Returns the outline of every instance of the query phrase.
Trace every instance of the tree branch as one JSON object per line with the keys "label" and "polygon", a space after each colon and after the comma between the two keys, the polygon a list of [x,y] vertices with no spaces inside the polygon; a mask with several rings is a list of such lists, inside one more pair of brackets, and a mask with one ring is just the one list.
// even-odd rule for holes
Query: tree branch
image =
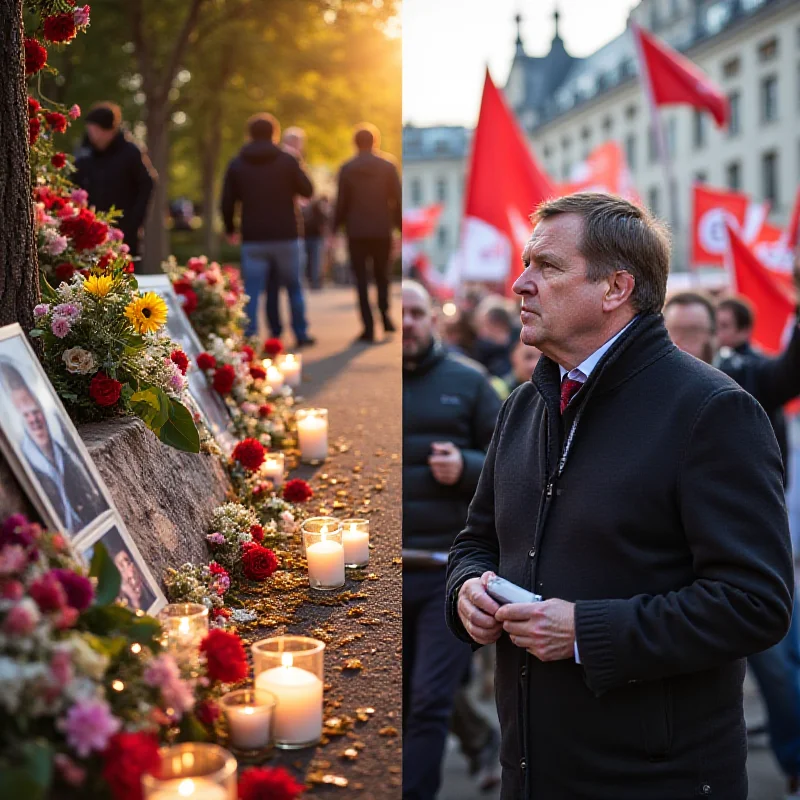
{"label": "tree branch", "polygon": [[140,74],[142,75],[144,92],[148,95],[156,90],[153,66],[147,43],[145,32],[143,0],[128,0],[128,7],[134,47]]}
{"label": "tree branch", "polygon": [[168,94],[178,68],[183,58],[190,37],[197,24],[200,10],[207,0],[191,0],[191,5],[169,60],[168,66],[164,74],[161,89],[165,98]]}

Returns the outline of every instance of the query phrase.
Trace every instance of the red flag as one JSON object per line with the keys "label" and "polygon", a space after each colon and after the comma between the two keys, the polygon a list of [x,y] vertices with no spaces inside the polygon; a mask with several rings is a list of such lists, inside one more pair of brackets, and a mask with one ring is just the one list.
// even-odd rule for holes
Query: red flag
{"label": "red flag", "polygon": [[729,117],[729,104],[726,94],[691,61],[670,47],[659,38],[647,32],[635,23],[631,21],[631,27],[640,57],[643,77],[648,84],[650,94],[655,105],[687,104],[711,113],[719,127],[725,126]]}
{"label": "red flag", "polygon": [[405,242],[411,242],[426,238],[432,234],[436,227],[443,209],[442,204],[436,204],[417,209],[404,210],[402,217],[402,237]]}
{"label": "red flag", "polygon": [[616,141],[608,141],[593,149],[582,163],[576,166],[569,182],[560,185],[559,190],[563,195],[584,191],[600,191],[618,195],[640,205],[641,201],[635,189],[622,149]]}
{"label": "red flag", "polygon": [[792,251],[796,250],[798,243],[798,229],[800,226],[800,188],[798,188],[792,212],[787,229],[787,247]]}
{"label": "red flag", "polygon": [[691,259],[693,266],[702,265],[712,265],[723,266],[727,248],[726,223],[733,224],[737,231],[743,229],[750,200],[747,195],[730,191],[713,189],[696,183],[693,187],[693,231]]}
{"label": "red flag", "polygon": [[729,266],[735,290],[749,300],[754,307],[755,319],[753,334],[753,341],[767,353],[774,354],[781,352],[787,326],[791,325],[795,314],[795,307],[792,295],[780,284],[769,270],[761,264],[730,223],[725,225],[729,239]]}
{"label": "red flag", "polygon": [[502,94],[493,83],[487,69],[478,123],[474,135],[466,194],[461,251],[461,275],[463,280],[504,283],[508,294],[521,268],[520,254],[531,234],[530,215],[539,203],[558,194],[553,184],[536,162],[523,133]]}

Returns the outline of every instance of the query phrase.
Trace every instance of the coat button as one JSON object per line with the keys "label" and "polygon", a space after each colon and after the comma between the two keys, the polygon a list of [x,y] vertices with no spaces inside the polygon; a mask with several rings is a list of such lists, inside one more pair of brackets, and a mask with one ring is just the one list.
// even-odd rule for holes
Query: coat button
{"label": "coat button", "polygon": [[525,760],[524,758],[520,760],[520,766],[521,770],[525,771],[527,767],[526,758]]}
{"label": "coat button", "polygon": [[533,558],[535,555],[535,551],[536,553],[535,547],[530,549],[528,554],[530,558]]}
{"label": "coat button", "polygon": [[523,666],[520,671],[520,675],[522,679],[525,679],[527,675],[527,667]]}
{"label": "coat button", "polygon": [[701,793],[706,796],[710,795],[712,792],[711,786],[707,784],[703,784],[701,788]]}

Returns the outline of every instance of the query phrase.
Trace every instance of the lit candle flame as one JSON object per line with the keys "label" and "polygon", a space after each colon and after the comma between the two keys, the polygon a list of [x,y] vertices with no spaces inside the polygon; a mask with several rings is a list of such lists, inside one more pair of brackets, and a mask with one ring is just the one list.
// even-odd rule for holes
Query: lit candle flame
{"label": "lit candle flame", "polygon": [[350,533],[353,534],[357,532],[357,524],[355,523],[351,523],[350,529]]}
{"label": "lit candle flame", "polygon": [[180,784],[178,788],[178,794],[182,797],[191,797],[195,792],[195,785],[193,780],[189,779],[184,779]]}
{"label": "lit candle flame", "polygon": [[291,653],[285,652],[282,655],[282,667],[289,668],[293,666],[293,658]]}
{"label": "lit candle flame", "polygon": [[327,524],[323,524],[323,525],[320,531],[321,537],[321,541],[325,541],[328,533],[328,529]]}
{"label": "lit candle flame", "polygon": [[188,618],[182,618],[179,625],[178,632],[185,635],[189,633],[190,631],[189,621]]}
{"label": "lit candle flame", "polygon": [[251,715],[255,713],[255,709],[251,706],[247,706],[243,709],[243,713],[247,715]]}

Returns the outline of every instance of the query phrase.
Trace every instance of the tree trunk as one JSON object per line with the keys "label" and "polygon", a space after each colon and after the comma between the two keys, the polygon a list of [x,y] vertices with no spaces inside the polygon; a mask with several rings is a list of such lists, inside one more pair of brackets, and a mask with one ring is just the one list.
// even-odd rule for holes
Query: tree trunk
{"label": "tree trunk", "polygon": [[26,332],[34,327],[33,308],[40,300],[37,244],[34,223],[31,174],[29,156],[27,98],[24,67],[22,0],[0,0],[0,17],[5,21],[0,28],[0,74],[4,77],[0,82],[0,221],[0,326],[18,321]]}
{"label": "tree trunk", "polygon": [[203,207],[204,231],[204,251],[210,259],[217,259],[219,243],[214,224],[216,217],[217,203],[216,182],[216,172],[221,146],[221,119],[220,115],[215,115],[212,120],[208,134],[208,138],[204,143],[202,158]]}
{"label": "tree trunk", "polygon": [[149,211],[145,225],[144,252],[140,270],[141,274],[158,274],[162,272],[161,265],[168,255],[169,244],[166,223],[168,208],[169,131],[168,126],[169,100],[154,98],[148,103],[147,124],[147,140],[149,156],[158,176],[151,198]]}

